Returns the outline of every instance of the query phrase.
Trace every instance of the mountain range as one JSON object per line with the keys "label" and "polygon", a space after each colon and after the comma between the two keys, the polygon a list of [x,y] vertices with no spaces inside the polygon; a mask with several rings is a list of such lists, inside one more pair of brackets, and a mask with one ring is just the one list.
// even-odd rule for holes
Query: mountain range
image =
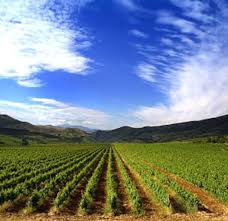
{"label": "mountain range", "polygon": [[187,122],[160,126],[156,126],[150,127],[149,126],[140,128],[134,128],[125,126],[114,130],[106,131],[97,131],[94,135],[94,139],[99,142],[150,142],[148,143],[155,142],[163,142],[179,140],[185,140],[212,136],[227,135],[228,133],[228,115],[218,117],[204,120]]}
{"label": "mountain range", "polygon": [[45,126],[41,126],[35,125],[17,120],[7,115],[0,115],[0,134],[5,135],[13,136],[14,137],[21,138],[25,137],[31,140],[33,140],[39,143],[40,142],[55,142],[59,141],[68,142],[81,142],[81,140],[85,137],[89,137],[87,132],[84,131],[76,128],[65,128],[50,126],[51,125]]}
{"label": "mountain range", "polygon": [[97,129],[87,127],[78,125],[71,125],[67,124],[63,124],[58,126],[60,128],[72,128],[79,129],[86,132],[91,133],[97,131]]}
{"label": "mountain range", "polygon": [[126,126],[112,130],[93,130],[77,126],[69,128],[65,125],[60,127],[48,126],[39,126],[17,120],[7,115],[0,115],[0,135],[2,135],[20,138],[26,137],[30,140],[37,142],[75,142],[77,143],[86,142],[142,142],[146,143],[153,142],[164,142],[178,140],[186,140],[211,136],[228,135],[228,115],[218,117],[204,120],[179,123],[161,126],[144,127],[140,128],[134,128]]}

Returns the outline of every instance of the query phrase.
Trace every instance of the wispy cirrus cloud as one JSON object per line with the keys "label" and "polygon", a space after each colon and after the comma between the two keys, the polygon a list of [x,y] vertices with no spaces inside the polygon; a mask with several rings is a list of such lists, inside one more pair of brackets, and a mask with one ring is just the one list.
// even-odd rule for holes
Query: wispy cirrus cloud
{"label": "wispy cirrus cloud", "polygon": [[[216,9],[211,13],[212,8],[208,1],[189,1],[191,0],[181,1],[171,0],[171,2],[182,10],[182,15],[175,15],[171,12],[163,11],[157,15],[157,22],[160,26],[160,31],[164,29],[160,43],[163,47],[163,51],[159,51],[160,47],[145,45],[137,45],[137,49],[139,54],[143,55],[144,59],[138,66],[139,67],[146,62],[150,66],[153,71],[153,77],[158,87],[162,88],[162,92],[166,95],[166,102],[151,106],[141,106],[132,114],[140,121],[134,126],[157,125],[194,120],[204,119],[221,115],[228,113],[228,42],[227,38],[228,30],[228,19],[227,14],[228,8],[228,4],[221,0],[212,1]],[[144,80],[146,79],[139,72],[137,75]]]}
{"label": "wispy cirrus cloud", "polygon": [[157,70],[155,66],[148,63],[142,63],[138,65],[136,69],[136,73],[138,76],[146,81],[153,83],[156,82],[155,78],[156,72]]}
{"label": "wispy cirrus cloud", "polygon": [[142,13],[151,15],[152,13],[151,11],[141,5],[139,1],[135,0],[114,0],[112,1],[118,4],[127,10],[132,13],[140,13],[140,14]]}
{"label": "wispy cirrus cloud", "polygon": [[209,23],[214,21],[215,17],[208,13],[212,11],[209,5],[210,1],[207,0],[203,2],[204,1],[197,1],[199,0],[194,1],[190,0],[181,1],[177,0],[170,0],[174,5],[182,9],[184,15],[192,19],[198,20],[201,22]]}
{"label": "wispy cirrus cloud", "polygon": [[129,31],[129,34],[136,37],[145,39],[148,38],[148,35],[142,31],[141,31],[137,29],[133,29]]}
{"label": "wispy cirrus cloud", "polygon": [[135,11],[140,10],[142,9],[133,1],[135,0],[113,0],[116,2],[121,5],[127,9],[131,11]]}
{"label": "wispy cirrus cloud", "polygon": [[203,33],[204,34],[202,30],[200,30],[199,26],[198,28],[194,22],[181,18],[174,15],[170,12],[166,11],[161,11],[158,16],[157,21],[159,23],[160,23],[164,25],[168,25],[172,26],[183,33],[192,34],[196,35],[198,37],[202,37]]}
{"label": "wispy cirrus cloud", "polygon": [[75,2],[78,6],[79,7],[84,7],[88,4],[94,1],[95,0],[76,0]]}
{"label": "wispy cirrus cloud", "polygon": [[66,103],[54,99],[46,98],[30,98],[30,100],[23,102],[18,102],[6,100],[0,100],[0,114],[4,113],[21,120],[30,122],[34,124],[45,125],[54,125],[56,126],[64,124],[72,125],[72,126],[76,125],[80,125],[93,128],[100,128],[105,129],[109,128],[113,121],[112,117],[108,114],[104,112],[93,109],[87,108]]}
{"label": "wispy cirrus cloud", "polygon": [[45,84],[42,82],[40,82],[42,81],[36,78],[31,79],[27,78],[21,78],[23,79],[18,78],[17,81],[18,84],[24,87],[29,87],[33,88],[37,87],[41,87]]}
{"label": "wispy cirrus cloud", "polygon": [[[1,61],[0,66],[0,78],[5,78],[12,79],[22,86],[27,87],[39,87],[44,84],[39,80],[37,75],[43,71],[50,71],[63,70],[69,73],[76,74],[86,74],[86,70],[89,69],[91,60],[82,54],[81,50],[91,45],[90,40],[84,30],[78,26],[77,21],[72,19],[72,13],[77,9],[79,1],[74,2],[67,0],[49,0],[37,1],[15,0],[8,0],[4,1],[0,1],[0,25],[1,29],[0,40],[0,57]],[[85,4],[89,1],[80,1],[80,5]]]}
{"label": "wispy cirrus cloud", "polygon": [[68,106],[64,103],[59,101],[58,101],[54,99],[46,98],[41,98],[34,97],[30,98],[31,101],[36,102],[41,104],[50,106],[55,107],[61,107],[63,108]]}

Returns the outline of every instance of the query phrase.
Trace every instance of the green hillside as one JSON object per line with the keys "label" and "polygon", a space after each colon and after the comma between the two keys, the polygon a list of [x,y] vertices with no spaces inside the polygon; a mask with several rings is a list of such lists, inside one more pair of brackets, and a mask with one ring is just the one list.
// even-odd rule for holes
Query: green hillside
{"label": "green hillside", "polygon": [[140,142],[144,143],[159,142],[163,142],[179,140],[186,140],[198,138],[219,136],[228,135],[228,115],[219,117],[205,120],[188,122],[161,126],[139,128],[123,127],[114,130],[106,131],[98,131],[93,134],[96,141],[103,142]]}
{"label": "green hillside", "polygon": [[9,136],[9,140],[10,139],[12,139],[10,137],[14,137],[20,140],[20,139],[25,138],[31,141],[36,143],[57,142],[75,142],[79,143],[84,141],[89,141],[89,135],[85,132],[81,130],[73,128],[59,128],[51,126],[36,126],[29,123],[20,121],[13,118],[7,115],[0,115],[0,134],[5,136],[5,138]]}
{"label": "green hillside", "polygon": [[210,119],[169,125],[152,127],[134,128],[125,126],[114,130],[105,131],[99,130],[95,132],[91,133],[75,128],[62,128],[50,126],[36,126],[29,123],[19,121],[6,115],[0,115],[0,135],[4,135],[5,138],[10,135],[9,140],[15,138],[20,141],[25,138],[34,143],[64,142],[82,143],[89,142],[134,142],[147,143],[160,142],[191,140],[198,142],[203,142],[208,141],[213,143],[222,141],[224,135],[228,135],[228,115]]}

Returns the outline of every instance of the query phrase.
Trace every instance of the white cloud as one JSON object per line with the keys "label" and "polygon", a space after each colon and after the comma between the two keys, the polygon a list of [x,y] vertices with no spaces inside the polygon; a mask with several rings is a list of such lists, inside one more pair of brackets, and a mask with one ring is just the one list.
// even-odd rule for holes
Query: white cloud
{"label": "white cloud", "polygon": [[208,1],[190,0],[181,1],[177,0],[170,0],[171,2],[172,3],[178,7],[184,10],[184,15],[191,18],[198,20],[201,22],[209,23],[210,22],[214,20],[213,16],[209,16],[207,12],[211,11],[210,10],[210,8],[208,4]]}
{"label": "white cloud", "polygon": [[158,16],[157,21],[158,22],[164,25],[169,25],[174,27],[181,31],[182,33],[193,34],[199,37],[201,37],[205,34],[204,33],[199,27],[196,27],[195,23],[185,19],[178,17],[177,17],[171,13],[167,11],[161,11]]}
{"label": "white cloud", "polygon": [[57,101],[57,100],[45,98],[38,98],[34,97],[30,99],[31,101],[39,103],[50,106],[60,107],[64,107],[63,108],[67,106],[67,105],[62,102]]}
{"label": "white cloud", "polygon": [[71,21],[70,17],[72,13],[76,8],[77,4],[67,0],[65,1],[59,0],[57,5],[54,0],[33,1],[31,0],[0,0],[0,25],[1,29],[0,36],[0,61],[0,78],[7,78],[16,80],[21,85],[27,87],[37,87],[42,85],[36,75],[40,72],[45,70],[48,71],[63,70],[70,73],[77,74],[86,74],[86,71],[89,67],[90,59],[82,55],[79,50],[83,48],[88,47],[90,43],[86,35],[82,29],[77,26],[77,21]]}
{"label": "white cloud", "polygon": [[172,46],[174,42],[170,39],[168,38],[162,38],[161,41],[164,45],[171,46]]}
{"label": "white cloud", "polygon": [[140,9],[139,8],[137,4],[135,4],[134,0],[115,0],[115,1],[124,7],[131,11],[135,11]]}
{"label": "white cloud", "polygon": [[33,79],[18,79],[17,82],[19,85],[26,87],[34,87],[32,88],[36,87],[40,87],[44,85],[41,81],[41,80],[35,78]]}
{"label": "white cloud", "polygon": [[[169,89],[163,91],[167,98],[166,103],[153,106],[141,106],[132,114],[138,119],[140,123],[135,123],[134,126],[155,125],[159,125],[194,120],[198,120],[223,115],[228,113],[228,44],[227,36],[228,34],[228,13],[224,13],[228,11],[228,5],[221,1],[219,1],[219,13],[214,20],[219,21],[216,26],[206,26],[207,30],[207,35],[202,35],[197,43],[188,36],[179,35],[175,36],[170,35],[171,39],[178,38],[180,40],[164,49],[164,54],[168,53],[170,48],[176,52],[175,56],[175,60],[171,59],[166,65],[167,71],[163,75],[167,82],[157,82]],[[186,49],[178,52],[178,44],[186,46]],[[151,61],[149,64],[156,66],[153,60],[147,57],[147,60]],[[186,50],[190,52],[186,54]],[[155,72],[156,77],[157,72]]]}
{"label": "white cloud", "polygon": [[178,71],[177,75],[172,77],[171,80],[172,88],[168,91],[169,103],[168,105],[160,105],[152,107],[141,107],[133,114],[142,121],[140,125],[157,125],[194,120],[198,120],[222,115],[228,113],[228,87],[227,89],[228,81],[228,59],[222,59],[223,61],[211,55],[213,57],[202,59],[203,54],[199,54],[197,57],[185,63],[183,69]]}
{"label": "white cloud", "polygon": [[79,106],[73,104],[60,101],[53,99],[48,98],[30,97],[29,99],[21,102],[12,101],[8,100],[0,100],[0,114],[6,114],[17,119],[22,121],[29,122],[36,125],[50,125],[57,126],[61,125],[66,124],[70,126],[82,126],[106,130],[114,129],[118,127],[134,123],[135,119],[129,113],[113,114],[90,108]]}
{"label": "white cloud", "polygon": [[[154,80],[154,79],[159,78],[161,82],[157,81],[155,86],[161,87],[159,88],[164,92],[170,89],[169,82],[172,77],[183,65],[183,63],[196,53],[201,46],[201,42],[206,38],[210,31],[207,25],[201,26],[195,22],[182,17],[179,17],[168,11],[158,11],[156,21],[160,28],[154,27],[157,32],[158,30],[161,37],[158,42],[154,42],[152,46],[147,44],[143,45],[138,45],[136,46],[138,53],[144,57],[144,60],[138,63],[137,67],[141,67],[146,63],[151,67],[153,67],[153,70],[150,68],[153,72],[153,77],[152,79],[147,77],[148,81]],[[137,75],[146,81],[145,75],[139,74]],[[160,49],[162,44],[162,50]]]}
{"label": "white cloud", "polygon": [[112,0],[127,10],[131,12],[137,13],[148,14],[150,15],[154,13],[146,8],[142,7],[142,5],[141,5],[135,0]]}
{"label": "white cloud", "polygon": [[136,69],[136,74],[141,78],[147,81],[152,82],[156,82],[155,77],[156,67],[150,64],[146,63],[142,63],[138,65]]}
{"label": "white cloud", "polygon": [[[84,7],[88,4],[94,1],[95,0],[78,0],[78,3],[79,7]],[[76,0],[76,2],[77,2],[77,1]]]}
{"label": "white cloud", "polygon": [[179,39],[182,43],[186,44],[192,48],[195,48],[197,45],[198,44],[191,39],[191,38],[184,35],[170,35],[170,37]]}
{"label": "white cloud", "polygon": [[129,31],[129,34],[139,38],[144,38],[144,39],[148,38],[148,35],[145,33],[141,31],[136,29],[133,29]]}
{"label": "white cloud", "polygon": [[30,102],[16,102],[5,100],[0,100],[0,113],[5,113],[23,121],[27,121],[32,123],[42,125],[60,125],[64,124],[75,125],[80,125],[93,128],[98,128],[105,129],[109,128],[112,124],[113,120],[109,114],[93,109],[77,106],[71,104],[67,104],[53,99],[43,98],[30,98]]}

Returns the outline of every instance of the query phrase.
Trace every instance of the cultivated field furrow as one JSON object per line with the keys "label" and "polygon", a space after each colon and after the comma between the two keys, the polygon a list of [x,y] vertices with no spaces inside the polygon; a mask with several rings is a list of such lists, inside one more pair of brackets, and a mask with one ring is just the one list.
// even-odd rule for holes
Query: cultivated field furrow
{"label": "cultivated field furrow", "polygon": [[[224,221],[228,220],[227,188],[224,192],[228,179],[225,161],[228,157],[225,153],[228,149],[226,145],[210,145],[206,148],[199,144],[188,144],[183,148],[184,144],[172,143],[168,145],[164,144],[75,144],[67,144],[48,146],[24,148],[19,148],[0,149],[0,220],[7,220],[6,216],[13,219],[21,214],[26,218],[36,220],[35,216],[41,217],[45,214],[47,221],[51,217],[55,220],[82,220],[86,219],[97,220],[103,219],[118,220],[131,220],[137,217],[138,220],[153,220],[158,221],[167,220],[203,220],[220,220]],[[210,149],[220,161],[216,160],[214,166],[214,155],[210,153]],[[188,169],[184,168],[187,161]],[[179,152],[185,159],[181,158]]]}

